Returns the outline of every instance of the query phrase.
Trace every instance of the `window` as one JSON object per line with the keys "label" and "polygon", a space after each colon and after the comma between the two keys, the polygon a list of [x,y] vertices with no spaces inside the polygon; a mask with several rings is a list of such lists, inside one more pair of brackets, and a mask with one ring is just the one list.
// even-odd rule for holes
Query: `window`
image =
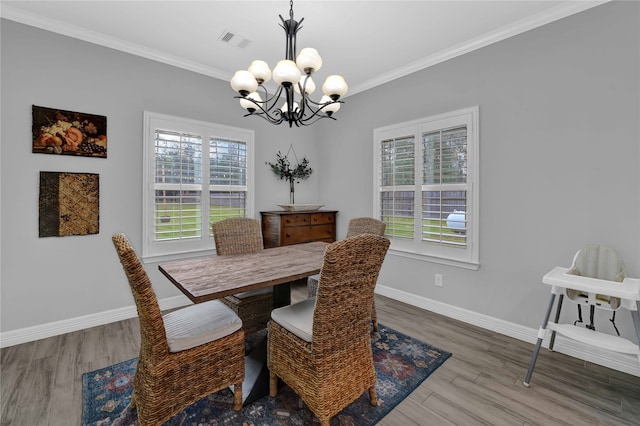
{"label": "window", "polygon": [[146,261],[150,257],[200,251],[213,250],[214,245],[210,223],[229,217],[253,217],[253,153],[254,135],[252,131],[153,113],[144,112],[144,176],[143,203],[144,224],[143,255]]}
{"label": "window", "polygon": [[478,121],[479,107],[474,107],[374,130],[374,193],[374,211],[387,225],[385,235],[391,239],[391,249],[400,254],[425,257],[434,261],[474,269],[478,267]]}

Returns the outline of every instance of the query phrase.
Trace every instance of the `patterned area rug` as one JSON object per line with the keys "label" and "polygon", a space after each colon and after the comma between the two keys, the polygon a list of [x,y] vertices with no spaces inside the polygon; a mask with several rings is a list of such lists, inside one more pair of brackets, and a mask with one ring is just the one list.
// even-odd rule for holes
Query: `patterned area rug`
{"label": "patterned area rug", "polygon": [[[376,387],[378,398],[378,406],[370,406],[368,392],[331,419],[331,425],[374,425],[387,414],[451,356],[451,354],[380,324],[378,333],[372,335],[373,357],[377,375]],[[281,386],[276,398],[264,397],[246,406],[239,413],[232,410],[232,392],[227,388],[199,401],[169,420],[165,425],[239,425],[246,426],[279,425],[285,426],[318,424],[318,420],[294,392],[287,386]],[[133,359],[83,375],[83,426],[112,425],[128,426],[139,424],[134,410],[127,408],[131,399],[133,379],[138,359]]]}

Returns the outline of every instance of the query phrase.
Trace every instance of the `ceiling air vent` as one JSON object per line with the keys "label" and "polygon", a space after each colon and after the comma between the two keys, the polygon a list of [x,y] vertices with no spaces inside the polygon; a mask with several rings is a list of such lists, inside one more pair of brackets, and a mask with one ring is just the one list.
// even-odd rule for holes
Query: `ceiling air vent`
{"label": "ceiling air vent", "polygon": [[243,48],[245,47],[251,42],[243,37],[237,34],[235,34],[229,31],[225,30],[217,40],[235,47]]}

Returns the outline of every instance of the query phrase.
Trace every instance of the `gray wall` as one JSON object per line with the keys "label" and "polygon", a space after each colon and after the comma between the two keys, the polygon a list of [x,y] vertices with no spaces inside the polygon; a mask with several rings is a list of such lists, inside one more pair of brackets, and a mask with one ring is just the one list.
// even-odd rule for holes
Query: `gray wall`
{"label": "gray wall", "polygon": [[[7,21],[2,20],[1,269],[2,300],[1,331],[5,332],[132,306],[132,298],[109,238],[115,232],[127,232],[136,248],[141,249],[141,219],[142,111],[149,110],[256,130],[256,211],[276,208],[276,202],[287,202],[287,185],[271,176],[264,163],[293,143],[298,155],[308,155],[317,174],[298,186],[297,202],[321,202],[340,211],[338,235],[344,236],[349,217],[372,215],[372,137],[374,128],[475,105],[480,105],[480,270],[470,271],[389,255],[381,273],[380,285],[520,325],[537,328],[549,292],[540,277],[556,265],[568,265],[576,249],[591,242],[612,245],[624,256],[630,276],[640,276],[639,69],[640,60],[639,3],[616,1],[586,11],[347,98],[336,122],[325,122],[303,129],[281,128],[242,118],[228,83],[130,55]],[[38,171],[100,172],[101,208],[100,234],[92,236],[38,239]],[[108,159],[75,158],[30,154],[31,104],[106,115],[108,119]],[[180,294],[151,265],[147,266],[160,299]],[[434,273],[444,274],[444,288],[434,288]],[[627,337],[631,330],[628,316],[619,318]]]}
{"label": "gray wall", "polygon": [[[9,331],[88,315],[132,305],[133,299],[110,239],[115,232],[125,232],[140,253],[142,245],[142,117],[145,110],[256,130],[256,211],[278,209],[277,203],[289,202],[288,184],[277,179],[264,163],[275,160],[277,150],[286,151],[292,143],[298,156],[308,155],[314,168],[318,152],[313,129],[292,129],[268,125],[258,118],[242,118],[244,111],[234,99],[229,83],[178,68],[2,19],[1,34],[2,70],[1,218],[2,272],[1,331]],[[39,171],[91,172],[100,174],[100,231],[98,235],[55,238],[38,238],[38,195]],[[34,105],[105,115],[108,121],[108,159],[31,154],[31,109]],[[320,172],[297,186],[297,202],[321,202],[317,197]],[[153,280],[159,298],[180,295],[175,287],[158,273],[156,265],[150,264],[147,269]]]}
{"label": "gray wall", "polygon": [[[550,290],[540,282],[543,275],[556,266],[569,266],[576,249],[591,243],[609,244],[624,256],[629,276],[640,277],[640,129],[640,62],[639,3],[619,2],[606,4],[522,34],[354,96],[340,112],[341,127],[322,126],[321,142],[323,146],[321,198],[330,200],[346,216],[367,215],[373,202],[372,175],[372,136],[374,128],[476,105],[480,108],[480,270],[471,271],[392,256],[386,258],[379,284],[511,322],[537,328]],[[629,313],[619,314],[626,336],[635,341]],[[434,274],[444,274],[444,288],[434,287]],[[574,306],[563,311],[572,317],[577,314]]]}

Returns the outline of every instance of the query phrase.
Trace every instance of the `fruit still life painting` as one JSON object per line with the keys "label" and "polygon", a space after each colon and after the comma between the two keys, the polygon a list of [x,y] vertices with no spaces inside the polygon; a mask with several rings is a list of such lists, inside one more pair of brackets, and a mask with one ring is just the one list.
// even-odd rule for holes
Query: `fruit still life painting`
{"label": "fruit still life painting", "polygon": [[102,158],[107,158],[107,117],[103,116],[37,106],[33,104],[32,109],[32,153],[38,153],[95,157]]}

